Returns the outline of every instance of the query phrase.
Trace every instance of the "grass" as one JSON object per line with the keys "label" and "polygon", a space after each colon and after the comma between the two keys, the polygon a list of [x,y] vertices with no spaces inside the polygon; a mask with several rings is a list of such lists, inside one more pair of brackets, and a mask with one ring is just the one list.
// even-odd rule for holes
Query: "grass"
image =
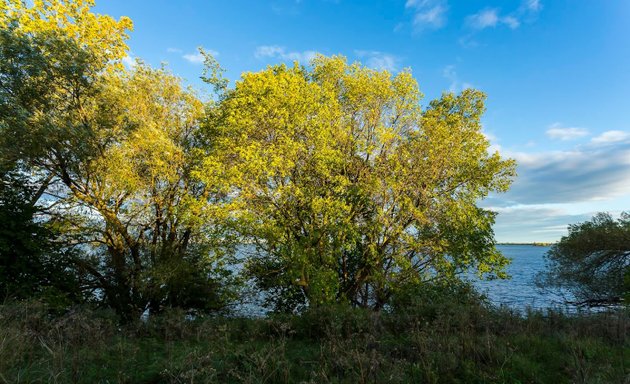
{"label": "grass", "polygon": [[441,303],[409,305],[405,310],[378,313],[338,306],[314,309],[300,316],[273,316],[261,319],[207,317],[189,321],[183,312],[173,310],[147,321],[121,326],[111,312],[78,308],[54,317],[45,306],[35,303],[0,306],[0,382],[13,383],[554,383],[630,383],[630,347],[627,336],[630,323],[628,312],[568,315],[557,312],[531,312],[523,316],[510,311],[491,309],[479,303]]}

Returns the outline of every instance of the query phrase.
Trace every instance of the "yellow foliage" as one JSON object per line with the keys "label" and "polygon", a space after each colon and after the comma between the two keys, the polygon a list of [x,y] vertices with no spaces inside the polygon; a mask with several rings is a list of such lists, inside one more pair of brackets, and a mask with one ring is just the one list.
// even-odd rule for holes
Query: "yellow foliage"
{"label": "yellow foliage", "polygon": [[119,61],[127,55],[128,48],[126,41],[128,34],[133,28],[133,22],[127,17],[121,17],[118,21],[107,15],[96,14],[90,11],[94,4],[94,0],[36,0],[32,2],[24,0],[0,0],[0,27],[14,26],[14,31],[19,34],[40,34],[53,33],[73,40],[81,47],[90,51],[104,62]]}
{"label": "yellow foliage", "polygon": [[[433,272],[448,277],[465,267],[474,266],[481,272],[499,273],[506,260],[494,250],[491,230],[492,214],[477,208],[476,203],[490,192],[506,190],[514,173],[514,164],[488,152],[489,143],[481,132],[480,117],[483,112],[484,94],[470,89],[459,95],[446,94],[421,111],[419,86],[408,69],[396,74],[367,68],[338,56],[326,57],[320,55],[313,60],[309,68],[282,65],[269,67],[261,72],[244,74],[218,107],[220,114],[212,130],[218,152],[205,164],[207,173],[229,182],[234,200],[240,202],[243,233],[257,241],[265,252],[258,264],[272,262],[282,266],[279,281],[294,281],[314,304],[345,297],[356,301],[364,284],[370,285],[365,294],[386,296],[402,284],[422,280]],[[268,286],[270,277],[263,267],[258,277]],[[330,271],[340,271],[342,277],[331,280]]]}

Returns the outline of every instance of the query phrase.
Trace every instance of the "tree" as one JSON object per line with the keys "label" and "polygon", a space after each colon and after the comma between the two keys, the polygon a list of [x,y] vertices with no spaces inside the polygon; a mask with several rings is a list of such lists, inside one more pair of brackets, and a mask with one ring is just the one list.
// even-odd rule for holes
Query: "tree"
{"label": "tree", "polygon": [[609,213],[598,213],[591,220],[581,223],[569,225],[568,230],[568,235],[562,237],[560,241],[552,246],[546,255],[546,270],[538,276],[538,286],[543,287],[565,289],[571,292],[576,298],[578,304],[593,306],[619,303],[630,291],[630,213],[622,213],[616,221]]}
{"label": "tree", "polygon": [[222,197],[194,175],[207,150],[199,135],[199,125],[204,116],[204,106],[193,91],[182,86],[181,80],[164,69],[153,69],[140,62],[129,72],[119,62],[126,54],[126,31],[131,25],[128,19],[116,20],[91,13],[92,0],[35,2],[30,8],[20,1],[2,2],[7,9],[0,20],[6,27],[0,47],[0,132],[3,163],[19,168],[38,184],[38,198],[32,202],[50,224],[63,229],[65,245],[81,251],[81,256],[73,259],[77,268],[89,278],[84,287],[128,320],[148,308],[155,312],[168,305],[207,310],[225,305],[224,245],[230,238],[215,225],[213,201]]}
{"label": "tree", "polygon": [[227,91],[206,129],[216,146],[216,155],[205,162],[206,174],[228,180],[231,209],[241,235],[256,245],[257,255],[248,261],[248,270],[258,287],[271,291],[270,299],[277,310],[295,310],[303,306],[334,302],[348,302],[357,306],[382,308],[396,292],[407,286],[440,279],[453,279],[464,270],[475,268],[480,274],[502,276],[507,260],[495,249],[492,228],[495,214],[477,207],[477,201],[492,191],[506,191],[514,174],[514,162],[488,152],[489,143],[481,132],[480,117],[483,111],[484,94],[470,89],[459,95],[445,94],[422,111],[419,104],[421,94],[410,72],[406,70],[396,75],[347,63],[344,58],[319,56],[308,67],[276,65],[260,72],[244,74],[233,90]]}
{"label": "tree", "polygon": [[27,178],[22,175],[11,172],[2,172],[0,182],[0,302],[9,299],[23,299],[36,298],[47,301],[51,305],[65,305],[82,300],[79,280],[71,262],[71,253],[58,249],[54,241],[56,236],[54,228],[48,226],[35,217],[37,210],[30,202],[35,191],[28,184]]}
{"label": "tree", "polygon": [[[53,35],[60,39],[73,43],[82,50],[87,52],[95,58],[94,63],[105,67],[120,67],[120,60],[127,56],[128,47],[126,44],[127,34],[133,27],[132,21],[127,17],[122,17],[118,20],[106,15],[95,14],[90,10],[95,4],[95,0],[36,0],[32,1],[16,0],[0,0],[0,28],[9,29],[18,36],[36,38],[40,36],[49,36]],[[45,53],[55,56],[53,50]]]}

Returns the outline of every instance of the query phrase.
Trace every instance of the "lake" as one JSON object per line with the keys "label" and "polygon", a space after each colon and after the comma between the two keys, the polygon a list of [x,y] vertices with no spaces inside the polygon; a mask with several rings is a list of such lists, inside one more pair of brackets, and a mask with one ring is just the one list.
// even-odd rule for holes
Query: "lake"
{"label": "lake", "polygon": [[504,305],[519,310],[523,310],[529,307],[536,309],[559,308],[566,310],[572,310],[572,308],[562,303],[570,296],[557,291],[549,291],[541,292],[534,284],[536,274],[545,269],[544,255],[550,248],[546,246],[522,245],[500,245],[496,248],[513,261],[506,269],[511,278],[507,280],[501,280],[481,281],[473,278],[473,283],[487,296],[492,303],[499,306]]}
{"label": "lake", "polygon": [[[564,304],[565,300],[570,297],[567,293],[563,295],[556,291],[541,291],[535,285],[536,274],[545,269],[544,255],[550,248],[546,246],[522,245],[498,245],[497,249],[512,261],[506,271],[512,278],[505,280],[479,280],[472,275],[471,280],[476,287],[487,296],[491,303],[498,306],[506,306],[522,312],[528,308],[544,310],[550,308],[561,309],[565,311],[575,311],[574,307]],[[253,299],[240,307],[238,311],[250,316],[262,316],[267,311],[260,305],[264,293],[256,292]],[[251,251],[248,246],[242,250],[241,254]]]}

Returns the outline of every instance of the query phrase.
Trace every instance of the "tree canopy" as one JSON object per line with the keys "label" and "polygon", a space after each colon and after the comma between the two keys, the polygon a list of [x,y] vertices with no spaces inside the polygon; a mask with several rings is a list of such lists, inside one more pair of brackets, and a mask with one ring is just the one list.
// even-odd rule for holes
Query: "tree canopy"
{"label": "tree canopy", "polygon": [[576,297],[578,304],[591,305],[603,305],[619,303],[625,296],[626,300],[630,291],[630,213],[622,213],[619,218],[615,220],[609,213],[599,213],[590,220],[582,223],[568,225],[568,235],[552,246],[546,257],[547,266],[546,271],[539,275],[538,284],[542,287],[550,287],[566,289]]}
{"label": "tree canopy", "polygon": [[223,307],[233,296],[234,257],[244,244],[254,244],[256,254],[245,261],[245,275],[265,291],[276,310],[294,311],[304,307],[337,302],[377,309],[387,306],[399,291],[431,281],[451,281],[470,268],[485,276],[502,276],[508,260],[496,250],[492,227],[495,214],[477,205],[488,193],[506,191],[515,173],[514,162],[491,152],[480,123],[486,95],[476,90],[445,94],[422,110],[419,86],[408,69],[395,74],[349,63],[342,56],[318,56],[308,65],[279,65],[245,75],[230,89],[215,58],[203,52],[206,66],[202,79],[214,87],[217,97],[205,102],[165,67],[153,68],[139,60],[131,69],[122,65],[131,21],[92,13],[92,0],[60,0],[42,1],[0,0],[0,173],[22,183],[24,194],[11,182],[3,184],[3,197],[25,199],[15,237],[6,231],[2,242],[22,244],[36,257],[30,265],[37,266],[48,241],[33,247],[19,238],[41,230],[64,254],[65,270],[74,275],[81,297],[112,307],[125,318],[134,318],[145,310],[158,311],[165,307],[211,310]]}
{"label": "tree canopy", "polygon": [[388,303],[390,297],[405,286],[437,279],[449,279],[471,267],[480,273],[500,276],[507,261],[495,248],[492,227],[495,214],[478,207],[476,203],[490,192],[507,190],[514,172],[514,163],[488,151],[489,143],[481,131],[480,118],[485,97],[480,91],[467,90],[459,95],[445,94],[422,111],[419,102],[422,94],[408,69],[396,74],[347,63],[346,58],[318,56],[309,67],[278,65],[256,73],[246,73],[232,90],[226,93],[208,130],[217,146],[217,155],[204,165],[207,171],[228,181],[240,233],[257,246],[258,256],[250,260],[248,270],[259,286],[273,291],[272,299],[277,309],[294,310],[300,306],[339,301],[378,308]]}
{"label": "tree canopy", "polygon": [[223,238],[213,221],[212,203],[215,195],[192,174],[207,151],[197,139],[200,123],[204,117],[204,106],[193,91],[183,86],[181,80],[164,69],[153,69],[139,62],[131,71],[117,64],[126,54],[126,30],[132,24],[126,19],[117,20],[90,13],[91,1],[36,2],[31,8],[17,1],[4,4],[3,24],[9,26],[1,32],[0,57],[0,131],[3,167],[26,175],[38,191],[31,203],[37,207],[41,220],[62,230],[59,237],[64,247],[80,250],[73,261],[85,277],[83,288],[126,317],[134,316],[148,308],[159,311],[164,305],[213,309],[222,305],[222,286],[217,281],[215,271],[222,275]]}

